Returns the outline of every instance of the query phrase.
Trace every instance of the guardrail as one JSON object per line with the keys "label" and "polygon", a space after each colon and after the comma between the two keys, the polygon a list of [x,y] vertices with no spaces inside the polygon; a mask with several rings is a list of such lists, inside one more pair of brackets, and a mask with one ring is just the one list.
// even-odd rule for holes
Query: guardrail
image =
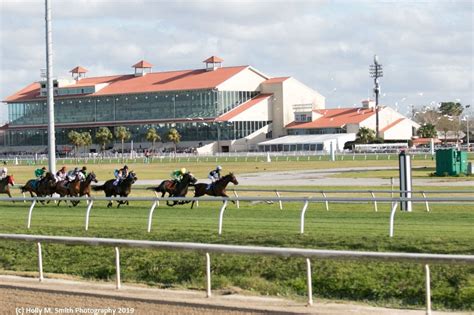
{"label": "guardrail", "polygon": [[173,242],[96,238],[51,236],[16,234],[0,234],[0,240],[35,242],[37,244],[39,280],[41,283],[44,279],[41,243],[52,243],[97,246],[113,246],[115,250],[116,276],[116,289],[121,289],[120,270],[120,262],[119,247],[144,248],[158,250],[180,250],[204,252],[206,257],[206,297],[211,297],[211,266],[210,253],[250,255],[263,255],[283,257],[301,257],[306,259],[307,271],[307,283],[308,305],[313,305],[312,282],[311,262],[310,258],[327,259],[360,260],[393,261],[402,262],[425,263],[426,310],[426,314],[431,314],[430,271],[428,263],[467,264],[474,264],[474,255],[457,255],[389,252],[376,252],[325,250],[294,248],[262,247],[197,243]]}
{"label": "guardrail", "polygon": [[[0,201],[32,201],[29,209],[27,223],[27,228],[31,228],[31,222],[33,210],[38,201],[48,201],[71,200],[87,201],[87,206],[85,220],[85,230],[88,230],[91,210],[95,201],[148,201],[153,202],[149,211],[148,220],[147,231],[150,232],[152,226],[153,214],[160,201],[176,201],[178,202],[203,201],[223,202],[219,212],[219,217],[218,234],[221,235],[223,227],[224,213],[229,201],[236,203],[240,201],[258,201],[285,202],[303,202],[303,206],[300,214],[300,234],[304,234],[305,219],[305,215],[310,203],[326,203],[326,210],[330,210],[327,206],[328,202],[351,203],[384,202],[391,203],[391,209],[389,221],[389,237],[394,237],[394,223],[396,210],[399,202],[410,201],[414,203],[425,203],[426,205],[430,202],[457,203],[465,202],[470,203],[474,203],[474,197],[460,197],[456,198],[448,197],[426,198],[401,198],[403,197],[391,198],[376,197],[368,198],[347,198],[329,197],[325,196],[321,198],[311,197],[239,197],[232,198],[212,197],[202,197],[198,198],[192,197],[167,197],[161,198],[153,197],[129,197],[125,198],[115,197],[64,197],[60,198],[42,197],[26,197],[0,198]],[[429,206],[426,211],[430,211]]]}

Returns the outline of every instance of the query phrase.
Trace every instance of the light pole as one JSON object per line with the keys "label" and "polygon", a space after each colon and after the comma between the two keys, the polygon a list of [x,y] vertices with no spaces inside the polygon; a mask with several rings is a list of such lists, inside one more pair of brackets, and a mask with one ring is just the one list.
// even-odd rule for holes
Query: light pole
{"label": "light pole", "polygon": [[376,119],[376,137],[379,137],[379,113],[378,115],[379,107],[378,109],[379,99],[380,87],[379,85],[378,78],[383,77],[383,74],[382,65],[378,63],[378,59],[377,55],[374,55],[374,64],[369,66],[369,70],[370,76],[374,78],[374,90],[376,101],[375,105]]}

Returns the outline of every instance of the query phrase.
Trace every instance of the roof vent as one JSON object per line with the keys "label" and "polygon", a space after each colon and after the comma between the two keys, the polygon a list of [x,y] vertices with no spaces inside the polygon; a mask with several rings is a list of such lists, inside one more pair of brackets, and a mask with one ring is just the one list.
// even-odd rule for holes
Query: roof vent
{"label": "roof vent", "polygon": [[142,60],[140,61],[131,67],[135,68],[135,76],[144,76],[148,73],[152,73],[151,72],[153,65],[148,62],[144,60]]}
{"label": "roof vent", "polygon": [[78,81],[83,78],[85,78],[85,74],[86,72],[87,74],[88,70],[80,66],[78,66],[69,71],[71,73],[74,80]]}
{"label": "roof vent", "polygon": [[224,60],[216,56],[212,56],[202,62],[206,63],[206,71],[212,71],[218,69],[216,68],[221,68],[221,65]]}
{"label": "roof vent", "polygon": [[363,108],[375,108],[375,101],[370,99],[366,99],[361,101]]}

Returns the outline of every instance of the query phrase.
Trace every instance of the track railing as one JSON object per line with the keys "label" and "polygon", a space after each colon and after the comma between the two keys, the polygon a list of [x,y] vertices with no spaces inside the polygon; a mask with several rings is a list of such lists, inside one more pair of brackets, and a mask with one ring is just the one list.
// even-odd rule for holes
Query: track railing
{"label": "track railing", "polygon": [[[87,201],[87,206],[85,220],[85,230],[89,229],[90,216],[94,203],[98,201],[147,201],[152,202],[148,217],[147,231],[151,233],[153,214],[160,201],[168,201],[180,203],[186,203],[199,200],[203,201],[222,202],[219,213],[218,230],[218,234],[222,235],[224,215],[226,209],[229,202],[247,201],[284,202],[302,202],[303,206],[301,210],[300,219],[300,233],[303,234],[305,225],[305,215],[310,203],[326,203],[326,210],[329,210],[328,206],[329,202],[340,203],[357,203],[380,202],[391,203],[391,209],[389,223],[389,236],[394,237],[394,229],[395,213],[399,202],[410,201],[414,203],[424,203],[428,206],[428,202],[447,203],[463,203],[474,204],[474,197],[454,197],[418,198],[386,198],[382,197],[362,198],[353,198],[331,197],[324,196],[324,197],[235,197],[230,198],[214,197],[202,197],[198,198],[190,197],[167,197],[163,198],[151,197],[129,197],[125,198],[109,197],[64,197],[60,198],[42,197],[28,197],[0,198],[0,201],[31,201],[27,221],[27,229],[31,227],[32,216],[34,207],[38,202],[66,200],[71,201]],[[427,207],[427,211],[431,210]]]}
{"label": "track railing", "polygon": [[425,264],[426,310],[426,314],[431,314],[430,272],[428,263],[459,264],[474,264],[474,255],[458,255],[411,253],[383,252],[373,252],[334,250],[326,250],[295,248],[264,247],[195,243],[134,240],[102,238],[94,238],[14,234],[0,234],[1,240],[33,242],[37,244],[39,280],[41,283],[44,279],[43,270],[42,250],[41,243],[50,243],[76,245],[103,246],[111,246],[115,248],[116,279],[116,289],[121,289],[120,268],[120,260],[119,247],[143,248],[157,250],[165,250],[196,251],[205,253],[206,259],[206,296],[211,298],[211,264],[210,253],[249,255],[262,255],[284,257],[296,257],[305,258],[307,269],[307,305],[313,305],[311,262],[311,258],[323,259],[354,260],[371,260],[387,262],[407,262]]}

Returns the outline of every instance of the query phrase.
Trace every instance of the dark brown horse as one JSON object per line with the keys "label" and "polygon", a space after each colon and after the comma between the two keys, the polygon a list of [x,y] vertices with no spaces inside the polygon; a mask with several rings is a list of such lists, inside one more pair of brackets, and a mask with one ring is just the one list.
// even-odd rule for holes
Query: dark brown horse
{"label": "dark brown horse", "polygon": [[[226,188],[229,182],[231,182],[235,185],[238,185],[238,181],[233,173],[229,173],[229,174],[222,177],[218,180],[210,185],[206,183],[199,183],[194,185],[195,193],[194,197],[200,197],[204,195],[217,196],[228,198],[230,197],[226,193]],[[191,205],[191,209],[193,208],[194,200]]]}
{"label": "dark brown horse", "polygon": [[9,185],[15,186],[14,185],[14,179],[12,175],[9,175],[4,178],[0,180],[0,193],[2,194],[6,194],[11,198],[10,188]]}
{"label": "dark brown horse", "polygon": [[[31,197],[34,197],[33,192],[36,196],[41,197],[48,196],[52,195],[55,191],[54,191],[56,184],[54,177],[49,171],[42,180],[33,179],[29,180],[25,185],[20,187],[22,193],[26,192],[30,192]],[[44,205],[44,201],[40,201],[43,203]]]}
{"label": "dark brown horse", "polygon": [[[55,192],[61,196],[59,197],[69,196],[74,197],[88,195],[86,196],[90,197],[91,187],[91,183],[93,182],[97,183],[96,175],[92,172],[88,174],[88,175],[84,181],[80,181],[77,176],[72,182],[62,181],[56,183],[55,188]],[[71,201],[72,205],[75,206],[81,201],[77,200],[75,201]],[[61,201],[61,199],[58,203],[58,206]]]}
{"label": "dark brown horse", "polygon": [[[127,197],[130,193],[132,184],[138,179],[132,170],[128,175],[128,176],[116,185],[113,184],[116,179],[107,180],[103,185],[99,186],[94,186],[91,188],[95,191],[99,191],[104,190],[106,197],[117,196],[123,197]],[[122,204],[129,204],[128,201],[118,201],[117,209]],[[107,207],[112,207],[112,200],[108,203]]]}
{"label": "dark brown horse", "polygon": [[[55,184],[54,188],[54,192],[60,196],[60,197],[71,196],[70,189],[71,191],[71,187],[75,186],[79,186],[80,181],[78,177],[76,177],[73,181],[69,182],[68,180],[63,180],[56,183]],[[59,205],[62,200],[58,200],[60,201],[56,204],[59,206]],[[75,205],[75,201],[71,201],[72,204]],[[65,202],[66,202],[67,205],[67,199]]]}
{"label": "dark brown horse", "polygon": [[[155,187],[148,187],[147,190],[153,190],[156,192],[162,193],[163,198],[167,192],[170,197],[185,197],[188,191],[188,187],[195,184],[198,180],[190,173],[186,173],[178,184],[172,180],[166,180],[162,182],[159,186]],[[171,204],[167,200],[167,206],[173,206],[177,204],[183,204],[187,202],[180,201],[182,202],[175,201]]]}

